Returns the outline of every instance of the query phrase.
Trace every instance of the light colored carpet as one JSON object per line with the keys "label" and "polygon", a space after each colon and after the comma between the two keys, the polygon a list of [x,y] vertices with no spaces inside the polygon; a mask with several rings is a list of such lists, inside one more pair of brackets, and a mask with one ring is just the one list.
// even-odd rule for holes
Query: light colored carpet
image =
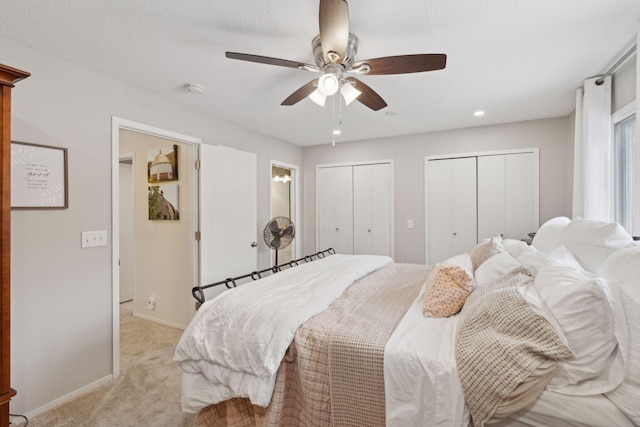
{"label": "light colored carpet", "polygon": [[129,310],[120,309],[121,321],[121,368],[120,375],[116,380],[64,405],[29,420],[29,427],[111,427],[115,426],[122,427],[190,427],[195,426],[195,415],[182,414],[180,406],[180,369],[172,360],[174,349],[183,331],[134,317]]}

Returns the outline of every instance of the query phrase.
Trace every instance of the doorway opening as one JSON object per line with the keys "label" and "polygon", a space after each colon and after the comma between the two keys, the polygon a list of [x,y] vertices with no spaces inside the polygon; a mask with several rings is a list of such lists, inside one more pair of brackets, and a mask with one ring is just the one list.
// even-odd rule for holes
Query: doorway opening
{"label": "doorway opening", "polygon": [[[280,217],[284,217],[288,218],[293,222],[295,229],[295,236],[290,245],[278,251],[278,263],[282,264],[301,257],[300,251],[301,245],[301,238],[300,234],[301,228],[299,213],[299,167],[281,162],[271,161],[271,207],[270,214],[271,218]],[[275,251],[271,250],[271,264],[275,264]]]}
{"label": "doorway opening", "polygon": [[[113,378],[118,377],[120,372],[120,344],[121,262],[126,253],[127,242],[121,236],[121,229],[127,225],[121,223],[121,192],[121,153],[135,152],[131,156],[133,177],[134,195],[137,223],[134,227],[136,235],[144,234],[151,238],[159,238],[179,227],[184,230],[176,235],[185,237],[185,242],[178,243],[164,239],[150,250],[145,251],[141,242],[135,241],[134,269],[143,257],[154,263],[153,257],[167,253],[178,244],[182,246],[181,256],[172,258],[172,266],[180,262],[186,265],[181,278],[172,283],[181,283],[185,286],[173,286],[168,292],[160,291],[154,296],[154,289],[144,286],[155,286],[156,281],[152,278],[144,282],[136,275],[134,289],[134,314],[165,325],[182,328],[189,322],[191,301],[188,290],[197,282],[198,260],[198,243],[194,238],[198,223],[198,185],[197,172],[194,166],[197,159],[201,140],[161,129],[112,116],[112,307],[112,344]],[[127,134],[135,134],[148,139],[156,139],[163,142],[152,146],[156,149],[160,149],[165,157],[171,157],[164,148],[173,148],[180,145],[179,152],[185,163],[180,162],[180,181],[172,181],[173,176],[162,177],[167,182],[158,183],[149,181],[150,165],[154,162],[148,162],[149,151],[147,147],[121,148],[122,137]],[[179,194],[181,216],[151,218],[150,200],[154,185],[158,187],[165,199],[169,200],[171,194]],[[158,257],[155,261],[155,265],[167,264]],[[141,289],[146,290],[143,295],[135,296]],[[181,191],[173,192],[174,188]],[[164,185],[167,191],[162,191]]]}

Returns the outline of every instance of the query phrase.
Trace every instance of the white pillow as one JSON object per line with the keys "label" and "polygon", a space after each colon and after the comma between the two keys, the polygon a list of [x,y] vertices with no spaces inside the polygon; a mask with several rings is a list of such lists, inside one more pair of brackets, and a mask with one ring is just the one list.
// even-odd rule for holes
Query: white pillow
{"label": "white pillow", "polygon": [[527,246],[521,253],[517,258],[520,263],[529,273],[533,277],[535,277],[540,268],[545,261],[547,256],[548,255],[544,253],[532,246]]}
{"label": "white pillow", "polygon": [[537,231],[532,241],[532,246],[546,254],[550,253],[561,244],[560,241],[560,237],[567,224],[569,224],[571,220],[566,217],[555,217],[545,222]]}
{"label": "white pillow", "polygon": [[640,305],[640,246],[634,245],[629,245],[612,253],[602,264],[598,270],[597,275],[610,280],[614,283],[619,286],[632,298]]}
{"label": "white pillow", "polygon": [[471,259],[468,253],[464,253],[451,257],[437,264],[443,264],[452,265],[460,267],[471,277],[473,277],[473,268]]}
{"label": "white pillow", "polygon": [[632,238],[618,223],[608,223],[600,221],[587,220],[579,217],[577,217],[568,224],[562,233],[560,241],[575,257],[587,271],[595,273],[607,257],[617,250],[633,242]]}
{"label": "white pillow", "polygon": [[486,261],[479,266],[475,272],[475,279],[476,283],[481,283],[490,281],[499,278],[521,266],[521,264],[512,256],[507,252],[501,252],[486,260]]}
{"label": "white pillow", "polygon": [[623,382],[625,374],[625,362],[628,356],[628,330],[617,288],[609,285],[608,281],[583,270],[579,263],[565,247],[561,246],[551,253],[539,271],[534,282],[541,298],[558,323],[572,350],[576,356],[576,360],[560,363],[557,371],[548,388],[559,393],[573,395],[590,395],[603,393],[613,390]]}
{"label": "white pillow", "polygon": [[512,239],[503,239],[503,245],[506,251],[512,256],[517,259],[519,255],[523,252],[528,245],[524,242],[520,240]]}
{"label": "white pillow", "polygon": [[559,324],[550,310],[543,301],[539,294],[539,293],[534,284],[534,280],[532,279],[529,281],[523,281],[518,288],[519,293],[523,296],[525,300],[535,313],[544,318],[552,327],[558,336],[566,346],[570,348],[569,344]]}

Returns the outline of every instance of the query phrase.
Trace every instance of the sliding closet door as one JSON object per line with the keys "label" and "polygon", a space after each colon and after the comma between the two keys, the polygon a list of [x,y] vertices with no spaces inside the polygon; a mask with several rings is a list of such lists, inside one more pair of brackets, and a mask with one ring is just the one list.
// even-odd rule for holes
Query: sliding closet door
{"label": "sliding closet door", "polygon": [[392,168],[390,163],[383,164],[359,165],[353,167],[354,248],[354,254],[391,255],[391,216],[392,202],[391,198]]}
{"label": "sliding closet door", "polygon": [[539,192],[538,163],[536,153],[519,153],[505,155],[505,208],[506,216],[504,238],[520,239],[528,237],[528,233],[537,231],[539,224]]}
{"label": "sliding closet door", "polygon": [[434,264],[455,255],[470,251],[477,242],[476,168],[476,157],[435,160],[427,161],[427,183],[428,249],[428,264]]}
{"label": "sliding closet door", "polygon": [[318,250],[324,250],[331,247],[335,249],[337,253],[346,254],[353,254],[353,183],[352,166],[325,167],[318,168],[316,176],[317,208],[317,242]]}
{"label": "sliding closet door", "polygon": [[519,153],[483,156],[478,156],[478,240],[489,237],[500,235],[504,238],[517,239],[528,238],[527,233],[537,230],[538,226],[538,189],[537,158],[534,152]]}
{"label": "sliding closet door", "polygon": [[500,235],[505,233],[506,208],[505,209],[506,198],[505,189],[506,185],[505,174],[505,155],[493,155],[491,156],[482,156],[477,158],[478,192],[478,241],[490,237]]}

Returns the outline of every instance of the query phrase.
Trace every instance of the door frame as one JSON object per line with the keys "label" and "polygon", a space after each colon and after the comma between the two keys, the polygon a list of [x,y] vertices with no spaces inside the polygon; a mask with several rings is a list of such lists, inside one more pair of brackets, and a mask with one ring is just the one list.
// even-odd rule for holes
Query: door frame
{"label": "door frame", "polygon": [[492,150],[477,152],[467,152],[461,153],[426,156],[424,158],[424,214],[425,238],[424,242],[425,248],[425,265],[429,264],[429,223],[428,206],[429,200],[428,183],[429,161],[436,160],[452,159],[470,157],[476,157],[513,154],[534,153],[534,161],[536,165],[534,172],[534,177],[536,184],[534,191],[534,196],[536,201],[536,205],[535,209],[539,224],[539,190],[540,186],[539,177],[539,153],[540,149],[536,147],[531,148],[496,150]]}
{"label": "door frame", "polygon": [[[294,177],[292,180],[293,186],[292,190],[293,198],[293,218],[291,218],[295,226],[295,237],[293,240],[294,249],[293,254],[293,259],[298,259],[302,257],[301,251],[302,245],[302,228],[300,210],[300,182],[301,178],[299,166],[283,162],[277,161],[272,159],[270,162],[269,175],[269,181],[270,183],[272,178],[271,174],[274,166],[289,169],[292,171]],[[271,220],[273,206],[272,201],[272,195],[271,184],[269,187],[269,216]],[[275,258],[274,251],[270,250],[270,265],[273,265]]]}
{"label": "door frame", "polygon": [[[135,176],[136,171],[135,166],[135,152],[128,152],[126,153],[119,153],[119,165],[123,160],[127,160],[131,161],[131,167],[132,177],[136,177]],[[118,233],[120,230],[120,206],[118,206]],[[135,301],[136,288],[136,284],[134,279],[133,290],[133,300]],[[132,213],[134,225],[133,223],[134,231],[135,231],[135,205],[133,208],[134,212]],[[132,178],[131,186],[133,187],[132,190],[135,198],[135,184]],[[118,234],[118,253],[120,253],[120,234]],[[134,271],[135,269],[135,239],[134,241]],[[120,186],[119,184],[118,189],[119,203],[120,201]],[[135,305],[134,303],[132,310],[135,316]],[[120,284],[119,277],[120,279],[120,274],[118,274],[118,285]],[[118,286],[118,293],[120,292],[120,286]],[[118,294],[118,301],[120,299],[120,294]],[[118,178],[118,183],[120,183],[120,178]],[[120,262],[118,265],[120,266]]]}
{"label": "door frame", "polygon": [[[112,116],[112,163],[112,187],[111,198],[112,210],[111,214],[112,220],[111,240],[112,246],[112,362],[113,379],[118,378],[120,371],[120,326],[119,303],[119,259],[120,255],[119,240],[119,211],[120,207],[119,198],[119,170],[120,148],[120,130],[127,130],[176,141],[181,143],[193,145],[193,158],[199,160],[199,144],[203,143],[201,139],[181,134],[114,116]],[[191,229],[193,236],[199,226],[198,217],[199,185],[195,166],[191,171],[193,184],[190,192],[193,199]],[[193,277],[198,281],[198,259],[197,255],[198,243],[194,238],[190,256],[194,268]]]}

